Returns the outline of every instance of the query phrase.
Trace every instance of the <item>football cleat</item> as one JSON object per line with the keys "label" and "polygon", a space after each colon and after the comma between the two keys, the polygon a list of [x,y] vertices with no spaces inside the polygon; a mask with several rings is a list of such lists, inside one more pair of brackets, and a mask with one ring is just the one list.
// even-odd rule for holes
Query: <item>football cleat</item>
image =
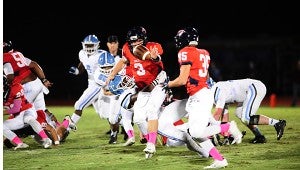
{"label": "football cleat", "polygon": [[14,146],[14,150],[28,148],[30,146],[24,143],[21,143],[19,144],[15,147]]}
{"label": "football cleat", "polygon": [[274,126],[277,133],[277,140],[280,140],[283,135],[285,126],[286,126],[286,121],[284,120],[279,120],[279,122],[277,122]]}
{"label": "football cleat", "polygon": [[228,164],[228,163],[226,159],[221,160],[223,161],[216,160],[209,166],[204,167],[204,169],[215,169],[224,168],[229,165]]}
{"label": "football cleat", "polygon": [[117,142],[117,133],[116,136],[112,135],[110,137],[109,144],[116,144]]}
{"label": "football cleat", "polygon": [[126,141],[127,142],[122,145],[124,146],[130,146],[134,144],[135,143],[135,139],[136,138],[132,137],[130,138]]}
{"label": "football cleat", "polygon": [[69,121],[69,128],[73,131],[75,132],[77,130],[77,126],[76,125],[71,118],[70,115],[66,115],[64,119]]}
{"label": "football cleat", "polygon": [[52,140],[49,138],[47,138],[43,140],[43,144],[41,145],[43,145],[45,149],[50,148],[50,147],[52,144]]}
{"label": "football cleat", "polygon": [[258,143],[266,143],[266,139],[264,135],[258,135],[260,136],[255,136],[255,138],[251,140],[251,143],[255,144]]}
{"label": "football cleat", "polygon": [[147,145],[145,149],[143,150],[145,153],[145,158],[148,159],[152,157],[156,151],[155,144],[151,143],[147,143]]}

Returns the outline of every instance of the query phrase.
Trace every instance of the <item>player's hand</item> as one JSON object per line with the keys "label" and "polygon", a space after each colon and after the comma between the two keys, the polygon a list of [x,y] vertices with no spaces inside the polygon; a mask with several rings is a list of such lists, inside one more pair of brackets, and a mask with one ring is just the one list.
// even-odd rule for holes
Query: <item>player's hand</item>
{"label": "player's hand", "polygon": [[42,81],[44,86],[48,88],[51,87],[52,87],[53,83],[46,79],[43,79]]}
{"label": "player's hand", "polygon": [[76,75],[80,74],[79,73],[79,71],[77,67],[72,66],[72,68],[71,66],[68,72],[71,74]]}
{"label": "player's hand", "polygon": [[110,81],[114,79],[115,76],[110,74],[107,78],[105,84],[106,85],[108,85]]}

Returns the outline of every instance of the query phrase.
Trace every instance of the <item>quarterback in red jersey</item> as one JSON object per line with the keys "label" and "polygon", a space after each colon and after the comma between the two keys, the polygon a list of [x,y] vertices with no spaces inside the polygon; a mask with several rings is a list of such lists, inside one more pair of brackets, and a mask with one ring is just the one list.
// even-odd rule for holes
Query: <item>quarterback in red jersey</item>
{"label": "quarterback in red jersey", "polygon": [[[139,90],[141,90],[152,83],[152,82],[157,76],[164,68],[163,64],[160,57],[163,53],[163,50],[161,44],[154,42],[148,42],[146,34],[146,30],[142,27],[135,27],[128,32],[127,38],[127,42],[123,45],[122,52],[122,56],[123,56],[122,60],[124,63],[128,63],[132,70],[133,76],[135,80],[136,85],[138,86]],[[133,47],[134,47],[142,44],[145,46],[150,50],[152,59],[146,60],[141,60],[134,56],[133,51]]]}
{"label": "quarterback in red jersey", "polygon": [[[130,95],[125,95],[126,99],[121,98],[118,100],[129,101],[126,106],[121,106],[127,109],[133,107],[134,113],[133,121],[136,124],[143,135],[148,141],[147,146],[144,150],[146,154],[146,158],[151,157],[156,151],[155,146],[157,137],[158,121],[158,116],[159,110],[166,96],[165,92],[162,90],[162,86],[156,86],[164,82],[165,82],[167,78],[161,58],[163,51],[162,47],[159,43],[153,42],[148,42],[146,30],[142,26],[137,26],[129,30],[127,34],[127,42],[123,45],[122,52],[123,58],[115,65],[114,69],[110,75],[107,80],[107,85],[124,66],[129,63],[129,67],[131,68],[137,89],[138,93]],[[134,55],[133,50],[137,45],[142,45],[149,49],[150,59],[142,58]]]}

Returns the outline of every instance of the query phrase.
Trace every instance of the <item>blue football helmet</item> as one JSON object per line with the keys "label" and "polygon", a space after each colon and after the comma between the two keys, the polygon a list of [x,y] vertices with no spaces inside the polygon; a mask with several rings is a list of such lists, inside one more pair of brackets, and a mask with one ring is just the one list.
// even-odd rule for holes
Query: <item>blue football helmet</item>
{"label": "blue football helmet", "polygon": [[97,37],[96,35],[89,35],[87,36],[86,36],[82,42],[82,46],[84,51],[89,55],[92,55],[97,52],[97,51],[100,46],[100,44],[99,46],[100,42]]}
{"label": "blue football helmet", "polygon": [[98,61],[98,65],[100,68],[100,72],[106,75],[109,75],[112,71],[115,64],[115,59],[113,55],[111,53],[107,52],[102,52],[99,57]]}
{"label": "blue football helmet", "polygon": [[198,43],[199,37],[198,32],[195,28],[191,27],[187,27],[187,28],[182,29],[178,31],[176,36],[174,37],[175,43],[176,48],[180,49],[186,46],[191,45],[198,45]]}
{"label": "blue football helmet", "polygon": [[109,82],[108,87],[111,92],[116,95],[120,95],[121,94],[127,89],[133,88],[135,85],[135,83],[134,78],[131,77],[127,75],[119,75],[119,74],[115,76],[114,79]]}

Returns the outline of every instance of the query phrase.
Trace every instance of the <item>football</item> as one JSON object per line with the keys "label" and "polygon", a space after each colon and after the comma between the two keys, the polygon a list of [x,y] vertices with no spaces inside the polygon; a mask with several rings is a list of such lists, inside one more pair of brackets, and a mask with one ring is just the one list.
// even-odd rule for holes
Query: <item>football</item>
{"label": "football", "polygon": [[151,59],[151,55],[149,49],[146,47],[142,45],[137,45],[139,46],[135,46],[133,49],[133,52],[134,56],[141,60],[144,60]]}

